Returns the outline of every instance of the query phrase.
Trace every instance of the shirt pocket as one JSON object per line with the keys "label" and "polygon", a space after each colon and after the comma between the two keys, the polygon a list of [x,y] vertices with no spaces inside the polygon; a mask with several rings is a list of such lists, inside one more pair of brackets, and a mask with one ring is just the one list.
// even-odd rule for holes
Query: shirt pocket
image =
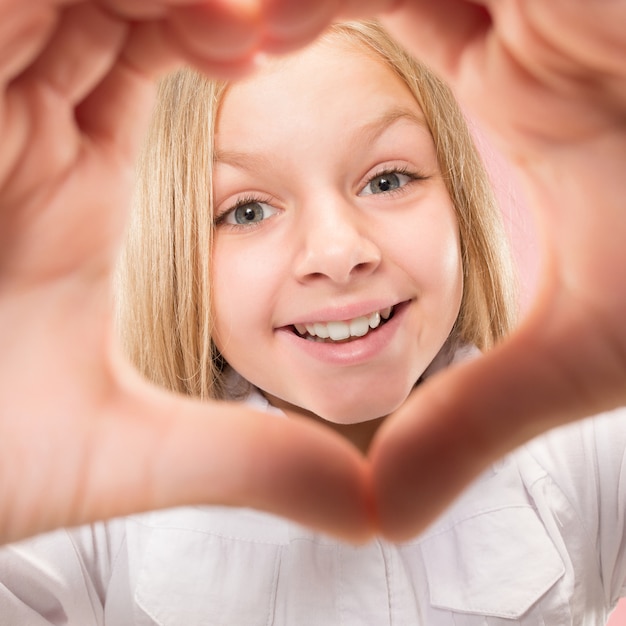
{"label": "shirt pocket", "polygon": [[422,540],[421,545],[429,588],[430,607],[454,613],[450,623],[471,625],[478,624],[498,625],[516,623],[546,625],[571,623],[569,604],[560,582],[564,578],[566,569],[562,559],[534,510],[527,506],[515,506],[477,514]]}
{"label": "shirt pocket", "polygon": [[165,626],[218,626],[225,625],[267,626],[273,620],[275,591],[279,566],[280,545],[252,541],[247,538],[227,537],[196,530],[169,528],[155,528],[152,532],[143,557],[135,591],[135,603],[140,612],[138,623]]}

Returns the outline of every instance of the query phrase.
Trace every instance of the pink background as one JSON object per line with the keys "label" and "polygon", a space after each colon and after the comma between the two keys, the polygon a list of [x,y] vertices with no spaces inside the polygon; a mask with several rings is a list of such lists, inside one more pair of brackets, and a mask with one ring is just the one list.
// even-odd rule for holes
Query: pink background
{"label": "pink background", "polygon": [[[540,249],[537,236],[532,217],[525,206],[522,193],[513,173],[503,157],[497,152],[480,131],[476,128],[476,137],[489,169],[496,192],[503,210],[505,220],[518,270],[518,276],[523,306],[530,306],[540,270]],[[626,598],[620,603],[608,622],[609,626],[626,626]]]}

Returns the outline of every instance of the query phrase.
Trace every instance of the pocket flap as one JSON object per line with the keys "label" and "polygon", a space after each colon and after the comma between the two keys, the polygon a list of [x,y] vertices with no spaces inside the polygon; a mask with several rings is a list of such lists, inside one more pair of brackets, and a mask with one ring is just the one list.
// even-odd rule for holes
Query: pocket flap
{"label": "pocket flap", "polygon": [[435,607],[463,613],[470,613],[512,619],[520,618],[565,574],[565,565],[533,508],[520,506],[504,508],[482,513],[458,522],[454,526],[425,539],[421,544],[426,567],[431,604]]}
{"label": "pocket flap", "polygon": [[280,546],[269,543],[255,542],[235,537],[221,537],[207,532],[172,528],[154,528],[143,557],[135,591],[135,604],[158,626],[210,626],[232,624],[244,624],[252,626],[266,626],[271,620],[279,562]]}

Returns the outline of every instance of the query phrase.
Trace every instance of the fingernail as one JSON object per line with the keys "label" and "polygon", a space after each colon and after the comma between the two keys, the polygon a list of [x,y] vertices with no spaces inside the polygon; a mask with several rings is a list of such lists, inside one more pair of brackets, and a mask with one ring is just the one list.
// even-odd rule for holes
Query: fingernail
{"label": "fingernail", "polygon": [[299,0],[295,2],[291,0],[267,0],[264,5],[263,16],[267,32],[272,38],[283,39],[290,41],[302,38],[308,39],[311,33],[320,31],[331,22],[337,11],[337,0]]}
{"label": "fingernail", "polygon": [[257,1],[251,0],[237,0],[232,2],[181,8],[173,15],[172,24],[179,41],[194,54],[212,61],[225,62],[242,58],[256,48],[261,38]]}

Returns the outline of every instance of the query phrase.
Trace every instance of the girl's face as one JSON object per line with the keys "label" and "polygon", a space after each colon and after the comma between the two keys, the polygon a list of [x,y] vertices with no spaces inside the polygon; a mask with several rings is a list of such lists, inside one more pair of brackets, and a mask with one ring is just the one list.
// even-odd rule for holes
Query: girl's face
{"label": "girl's face", "polygon": [[421,110],[406,85],[378,59],[345,44],[326,42],[274,63],[248,79],[229,88],[224,99],[217,124],[214,187],[216,226],[213,268],[216,323],[214,341],[229,364],[264,393],[273,405],[311,414],[337,424],[355,424],[388,415],[403,403],[413,386],[445,342],[458,315],[463,290],[458,230],[454,209],[439,171],[434,145]]}

